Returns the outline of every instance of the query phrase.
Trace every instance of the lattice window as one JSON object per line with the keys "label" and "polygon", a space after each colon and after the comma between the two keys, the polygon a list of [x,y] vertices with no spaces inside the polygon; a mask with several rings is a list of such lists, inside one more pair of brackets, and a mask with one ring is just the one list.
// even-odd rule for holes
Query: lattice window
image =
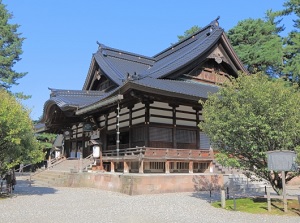
{"label": "lattice window", "polygon": [[165,163],[163,162],[150,162],[150,169],[157,169],[155,170],[160,169],[164,169],[165,167]]}
{"label": "lattice window", "polygon": [[168,142],[172,142],[172,129],[168,128],[162,128],[154,127],[150,127],[149,130],[149,135],[150,141],[155,141]]}
{"label": "lattice window", "polygon": [[187,162],[171,162],[170,165],[170,169],[174,169],[183,170],[189,169],[189,163]]}
{"label": "lattice window", "polygon": [[193,165],[193,169],[197,169],[204,170],[208,169],[209,165],[209,163],[205,162],[207,163],[194,163]]}
{"label": "lattice window", "polygon": [[193,144],[191,143],[196,143],[196,132],[197,131],[193,130],[177,129],[176,132],[176,141],[179,143],[188,143]]}
{"label": "lattice window", "polygon": [[210,149],[210,139],[204,132],[200,132],[200,149]]}
{"label": "lattice window", "polygon": [[137,142],[144,141],[145,139],[145,128],[143,127],[139,127],[137,128],[133,128],[132,131],[132,142]]}

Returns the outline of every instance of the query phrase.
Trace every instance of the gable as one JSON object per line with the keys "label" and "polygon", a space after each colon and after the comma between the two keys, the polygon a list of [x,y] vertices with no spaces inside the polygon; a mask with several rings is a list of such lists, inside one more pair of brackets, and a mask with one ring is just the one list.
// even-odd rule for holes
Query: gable
{"label": "gable", "polygon": [[[111,89],[118,86],[122,85],[129,75],[133,75],[141,72],[147,69],[152,66],[155,60],[152,58],[112,48],[100,44],[97,52],[93,56],[89,71],[84,85],[82,90],[98,90]],[[101,88],[100,85],[104,85]],[[105,83],[101,82],[107,82]]]}

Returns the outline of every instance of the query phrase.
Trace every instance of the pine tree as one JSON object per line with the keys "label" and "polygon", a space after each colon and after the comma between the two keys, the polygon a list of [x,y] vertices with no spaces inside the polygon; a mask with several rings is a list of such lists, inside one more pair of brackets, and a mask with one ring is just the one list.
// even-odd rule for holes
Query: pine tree
{"label": "pine tree", "polygon": [[11,88],[12,85],[18,85],[17,80],[25,76],[27,74],[24,72],[19,73],[14,70],[14,66],[17,62],[21,60],[20,55],[23,53],[22,48],[22,44],[25,38],[21,37],[21,34],[17,32],[17,31],[20,26],[17,24],[10,24],[8,20],[12,19],[13,15],[7,11],[6,6],[2,2],[2,0],[0,0],[0,88],[3,88],[7,90]]}

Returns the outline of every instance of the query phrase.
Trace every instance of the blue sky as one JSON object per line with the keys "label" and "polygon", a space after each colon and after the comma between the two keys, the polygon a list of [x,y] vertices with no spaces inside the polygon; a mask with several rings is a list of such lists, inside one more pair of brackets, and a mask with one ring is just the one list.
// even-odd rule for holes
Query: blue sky
{"label": "blue sky", "polygon": [[[202,28],[220,15],[219,25],[226,31],[234,27],[239,21],[250,18],[263,18],[267,9],[280,10],[285,0],[253,0],[249,1],[233,0],[223,1],[225,0],[203,1],[199,0],[181,1],[153,0],[149,1],[135,0],[106,0],[2,0],[3,4],[7,5],[8,11],[13,13],[14,17],[10,22],[20,24],[19,32],[27,39],[23,42],[23,49],[22,60],[15,65],[14,69],[19,72],[29,72],[26,76],[19,80],[19,85],[12,88],[12,92],[23,92],[33,98],[22,102],[26,107],[32,110],[31,117],[34,121],[42,116],[44,103],[49,99],[50,92],[47,88],[66,89],[72,89],[77,90],[82,89],[89,67],[92,55],[97,49],[96,41],[111,47],[147,56],[153,56],[177,41],[177,37],[196,24]],[[290,31],[292,27],[292,19],[284,19],[283,23],[286,27],[286,31]]]}

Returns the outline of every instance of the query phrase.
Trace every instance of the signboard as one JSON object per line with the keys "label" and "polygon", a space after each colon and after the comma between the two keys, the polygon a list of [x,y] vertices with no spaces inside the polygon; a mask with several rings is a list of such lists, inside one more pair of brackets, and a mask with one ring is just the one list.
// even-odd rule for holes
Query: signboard
{"label": "signboard", "polygon": [[83,131],[85,132],[89,132],[93,130],[93,123],[87,122],[88,123],[84,123],[83,126]]}
{"label": "signboard", "polygon": [[297,171],[296,157],[296,153],[293,151],[270,151],[266,153],[268,154],[267,155],[268,168],[269,170],[278,171]]}

